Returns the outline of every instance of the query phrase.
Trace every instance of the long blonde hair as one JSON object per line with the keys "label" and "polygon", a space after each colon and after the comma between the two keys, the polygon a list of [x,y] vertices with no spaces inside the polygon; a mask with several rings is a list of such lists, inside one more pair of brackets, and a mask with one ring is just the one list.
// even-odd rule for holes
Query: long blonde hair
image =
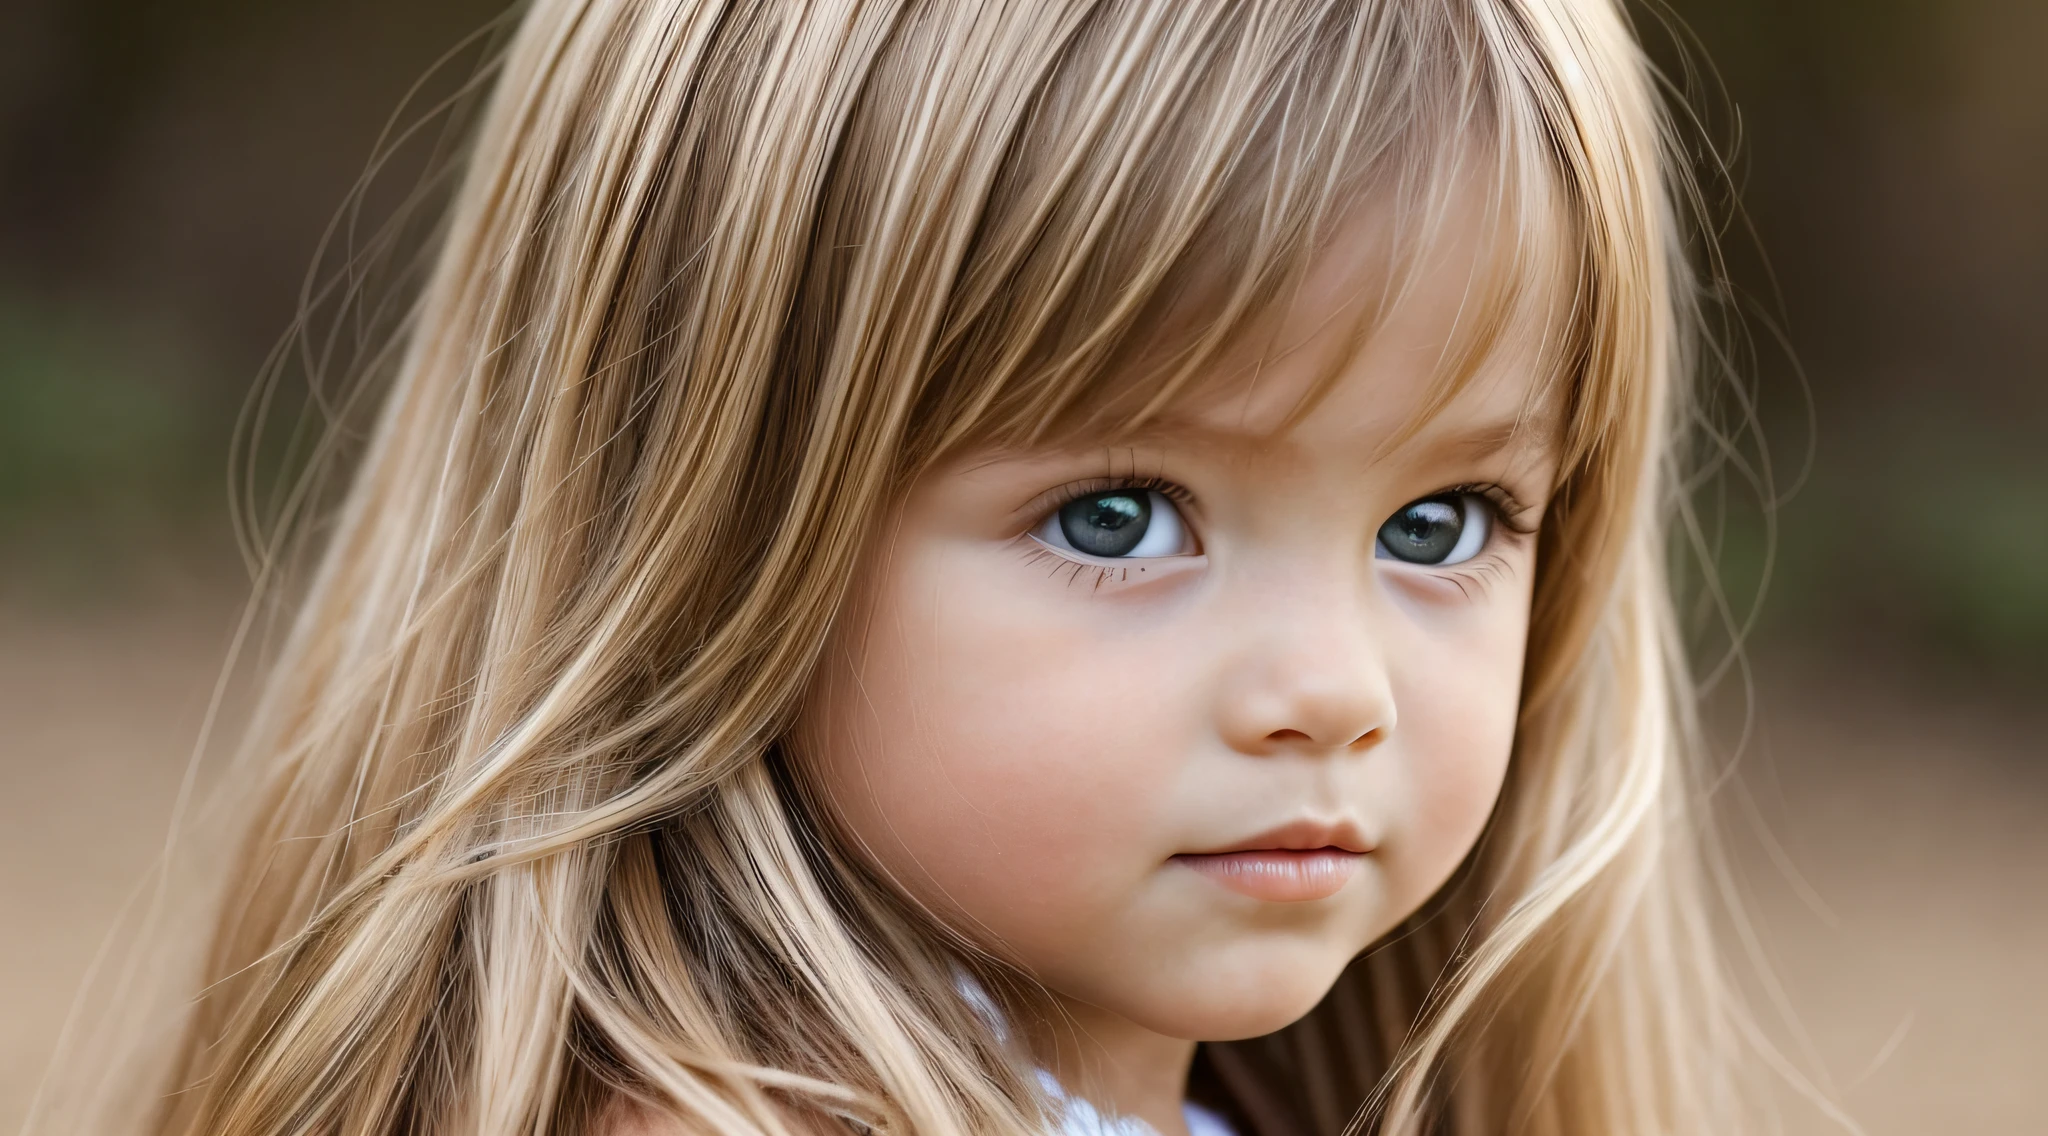
{"label": "long blonde hair", "polygon": [[983,966],[838,847],[784,741],[874,522],[909,476],[964,443],[1033,437],[1087,415],[1134,421],[1156,411],[1298,276],[1349,202],[1382,194],[1402,219],[1429,217],[1454,177],[1478,181],[1518,242],[1500,253],[1512,276],[1569,289],[1558,349],[1567,406],[1565,476],[1544,528],[1521,722],[1509,779],[1485,839],[1444,894],[1354,965],[1310,1017],[1265,1039],[1203,1047],[1198,1084],[1257,1133],[1708,1133],[1736,1126],[1735,1027],[1706,909],[1698,780],[1687,768],[1685,681],[1663,562],[1692,332],[1675,179],[1649,68],[1612,0],[534,0],[508,49],[390,390],[262,699],[245,751],[264,780],[203,977],[148,1130],[165,1134],[587,1133],[621,1097],[680,1117],[689,1132],[782,1133],[837,1115],[888,1133],[1026,1134],[1046,1123],[1029,1067],[962,995],[961,966]]}

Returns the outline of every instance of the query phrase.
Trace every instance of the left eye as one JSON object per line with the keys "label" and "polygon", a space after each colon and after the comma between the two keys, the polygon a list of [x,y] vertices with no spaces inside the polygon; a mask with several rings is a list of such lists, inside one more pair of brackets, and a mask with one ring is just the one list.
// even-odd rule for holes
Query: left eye
{"label": "left eye", "polygon": [[1486,501],[1475,494],[1444,494],[1414,501],[1400,509],[1381,526],[1376,543],[1376,555],[1413,564],[1443,566],[1464,562],[1476,556],[1485,546],[1490,533],[1492,517]]}
{"label": "left eye", "polygon": [[1070,501],[1046,517],[1030,535],[1053,548],[1103,559],[1165,557],[1192,553],[1187,529],[1173,502],[1155,490],[1130,488],[1089,494]]}

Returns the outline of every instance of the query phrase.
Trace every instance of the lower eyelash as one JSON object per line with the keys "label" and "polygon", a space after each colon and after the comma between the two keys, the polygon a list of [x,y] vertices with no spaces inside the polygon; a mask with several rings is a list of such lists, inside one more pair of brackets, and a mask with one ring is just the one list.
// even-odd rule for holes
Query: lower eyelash
{"label": "lower eyelash", "polygon": [[[1131,566],[1090,563],[1062,555],[1033,541],[1034,547],[1027,552],[1027,564],[1036,565],[1048,562],[1053,563],[1047,577],[1056,577],[1063,571],[1069,572],[1068,583],[1070,587],[1089,572],[1095,576],[1090,586],[1091,591],[1100,589],[1106,583],[1127,581],[1131,574]],[[1140,565],[1140,574],[1146,569]]]}
{"label": "lower eyelash", "polygon": [[1501,557],[1488,553],[1483,553],[1443,573],[1442,577],[1458,588],[1467,600],[1477,599],[1493,586],[1506,581],[1510,575],[1510,569]]}

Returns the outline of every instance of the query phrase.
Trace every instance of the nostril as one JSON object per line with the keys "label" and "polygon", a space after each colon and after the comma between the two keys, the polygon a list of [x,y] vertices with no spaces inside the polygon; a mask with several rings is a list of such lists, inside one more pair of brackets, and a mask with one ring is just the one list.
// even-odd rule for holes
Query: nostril
{"label": "nostril", "polygon": [[1377,727],[1367,731],[1351,741],[1346,748],[1352,750],[1363,750],[1375,745],[1385,738],[1385,729]]}
{"label": "nostril", "polygon": [[[1318,744],[1313,736],[1303,731],[1289,728],[1284,728],[1267,733],[1264,740],[1267,744],[1281,746],[1313,746]],[[1350,750],[1361,750],[1377,744],[1384,736],[1384,731],[1376,727],[1352,739],[1339,748]]]}

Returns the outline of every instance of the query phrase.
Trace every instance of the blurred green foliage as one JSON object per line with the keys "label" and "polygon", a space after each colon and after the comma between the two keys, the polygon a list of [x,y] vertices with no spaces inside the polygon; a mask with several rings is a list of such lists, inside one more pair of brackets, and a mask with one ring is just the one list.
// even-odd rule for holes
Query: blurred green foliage
{"label": "blurred green foliage", "polygon": [[143,560],[201,541],[217,541],[224,530],[226,450],[233,410],[224,384],[197,381],[195,352],[172,336],[116,326],[101,313],[54,312],[16,295],[0,297],[0,548],[7,584],[69,595],[127,584]]}
{"label": "blurred green foliage", "polygon": [[1886,432],[1897,449],[1850,455],[1818,466],[1814,483],[1782,512],[1785,533],[1780,606],[1809,630],[1876,628],[1959,652],[2012,663],[2047,661],[2048,641],[2048,466],[2030,446],[1993,438],[1989,423],[1931,412]]}
{"label": "blurred green foliage", "polygon": [[1810,476],[1774,507],[1733,474],[1719,478],[1699,495],[1705,547],[1675,535],[1681,590],[1688,594],[1689,629],[1711,665],[1730,642],[1730,628],[1746,629],[1750,640],[1819,640],[1850,651],[1931,651],[1948,663],[1976,663],[2031,673],[2048,667],[2048,465],[1981,443],[1981,429],[1964,420],[1922,424],[1905,433],[1912,445],[1890,454],[1848,451],[1831,460],[1825,447]]}
{"label": "blurred green foliage", "polygon": [[211,464],[205,443],[215,432],[202,427],[204,412],[177,378],[187,363],[176,351],[144,352],[118,345],[87,317],[51,316],[21,303],[0,301],[0,518],[13,525],[50,520],[63,514],[99,513],[153,514],[164,507],[189,500],[200,469]]}

